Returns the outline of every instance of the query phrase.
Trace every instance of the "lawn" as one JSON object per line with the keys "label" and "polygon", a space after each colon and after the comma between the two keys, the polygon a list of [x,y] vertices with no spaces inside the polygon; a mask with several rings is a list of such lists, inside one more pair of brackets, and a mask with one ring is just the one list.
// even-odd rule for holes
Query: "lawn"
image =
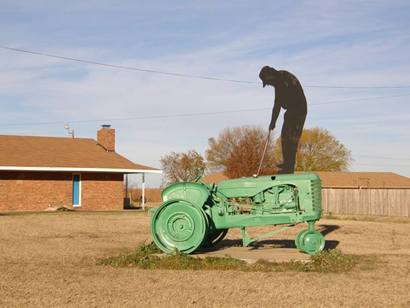
{"label": "lawn", "polygon": [[[325,238],[344,254],[369,258],[369,266],[358,266],[348,271],[334,272],[302,272],[292,269],[280,271],[225,270],[195,270],[143,269],[133,266],[121,266],[101,265],[98,260],[132,252],[142,241],[149,241],[149,217],[143,212],[130,211],[126,212],[92,213],[70,212],[35,214],[28,213],[18,215],[0,214],[0,306],[109,306],[157,306],[170,307],[193,306],[221,307],[244,306],[259,307],[263,306],[288,307],[292,305],[317,306],[385,306],[410,307],[410,236],[410,221],[402,220],[398,222],[386,220],[366,221],[344,219],[322,219],[318,226],[329,231]],[[272,239],[274,240],[293,240],[297,230],[291,230]],[[228,233],[228,244],[239,238],[239,231],[233,230]],[[271,253],[275,253],[277,248],[272,248]]]}

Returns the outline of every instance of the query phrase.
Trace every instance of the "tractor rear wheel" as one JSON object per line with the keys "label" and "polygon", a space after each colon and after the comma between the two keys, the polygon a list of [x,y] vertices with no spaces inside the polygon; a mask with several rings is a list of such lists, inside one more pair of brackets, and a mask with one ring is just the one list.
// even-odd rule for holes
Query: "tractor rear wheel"
{"label": "tractor rear wheel", "polygon": [[223,240],[228,232],[229,229],[215,229],[208,234],[202,245],[203,247],[208,248],[213,246]]}
{"label": "tractor rear wheel", "polygon": [[176,253],[174,252],[190,253],[194,251],[200,246],[207,234],[208,226],[204,211],[185,200],[171,200],[164,203],[155,211],[151,221],[151,234],[155,243],[160,249],[166,253]]}

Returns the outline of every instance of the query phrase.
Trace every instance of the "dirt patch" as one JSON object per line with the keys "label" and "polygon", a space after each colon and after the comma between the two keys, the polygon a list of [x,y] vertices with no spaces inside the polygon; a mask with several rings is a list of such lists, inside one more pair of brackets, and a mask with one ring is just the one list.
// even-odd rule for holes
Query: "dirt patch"
{"label": "dirt patch", "polygon": [[[257,307],[274,305],[280,307],[302,305],[310,307],[325,306],[388,306],[405,307],[410,305],[409,287],[410,259],[410,224],[378,221],[321,220],[317,227],[324,232],[328,243],[346,254],[376,256],[379,261],[376,267],[368,269],[358,268],[346,273],[328,273],[272,272],[147,270],[135,268],[118,268],[96,265],[97,259],[131,251],[141,242],[149,239],[149,218],[145,213],[133,212],[93,213],[66,212],[42,214],[0,215],[0,306],[130,306],[162,306],[166,307],[197,306],[217,307],[244,306]],[[292,242],[297,233],[303,226],[299,226],[259,243],[257,250],[273,255],[280,254],[282,250],[294,251]],[[240,248],[239,230],[231,230],[223,244],[225,249]],[[268,230],[268,228],[255,228],[250,230],[251,235]]]}

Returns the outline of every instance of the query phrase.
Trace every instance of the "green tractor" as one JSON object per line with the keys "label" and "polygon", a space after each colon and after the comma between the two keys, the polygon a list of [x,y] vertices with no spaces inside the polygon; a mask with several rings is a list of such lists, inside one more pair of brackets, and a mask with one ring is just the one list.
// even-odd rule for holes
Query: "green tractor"
{"label": "green tractor", "polygon": [[[323,250],[325,243],[323,235],[314,228],[315,222],[319,220],[322,212],[321,201],[321,184],[320,179],[315,173],[304,173],[300,174],[289,174],[269,176],[258,176],[221,181],[218,185],[199,182],[182,182],[169,185],[162,192],[163,203],[153,212],[151,223],[151,234],[154,242],[165,253],[179,252],[189,254],[203,247],[209,247],[222,240],[230,228],[240,228],[244,246],[273,235],[301,223],[307,223],[307,229],[300,231],[295,240],[295,244],[298,249],[312,255]],[[254,238],[250,238],[245,227],[264,226],[266,225],[276,226],[283,225],[280,229],[266,233]]]}

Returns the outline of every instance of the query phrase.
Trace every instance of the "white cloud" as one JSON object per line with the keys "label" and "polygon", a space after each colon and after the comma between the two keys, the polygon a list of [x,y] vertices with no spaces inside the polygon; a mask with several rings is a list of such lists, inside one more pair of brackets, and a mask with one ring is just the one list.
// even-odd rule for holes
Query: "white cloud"
{"label": "white cloud", "polygon": [[[225,78],[258,81],[258,72],[261,66],[269,64],[295,72],[304,84],[365,85],[410,84],[410,64],[406,59],[410,50],[409,35],[371,16],[384,4],[376,1],[368,10],[359,10],[350,2],[344,2],[335,8],[334,2],[322,1],[315,2],[307,1],[292,9],[285,9],[270,19],[240,34],[229,28],[208,34],[214,38],[212,45],[205,47],[191,46],[187,52],[167,53],[137,59],[137,55],[116,58],[116,47],[94,48],[77,48],[63,44],[50,47],[39,44],[32,49],[69,56],[131,66],[198,75],[213,75]],[[13,101],[19,109],[12,109],[10,104],[0,116],[2,133],[25,133],[51,135],[64,135],[63,125],[4,126],[5,123],[28,122],[51,122],[58,121],[130,118],[159,115],[222,111],[234,109],[271,108],[275,92],[271,88],[263,89],[258,85],[177,78],[131,71],[124,71],[22,54],[15,54],[0,50],[0,95]],[[206,147],[208,137],[216,136],[223,127],[249,124],[267,127],[271,111],[257,111],[209,116],[142,119],[111,121],[117,129],[119,150],[133,161],[158,167],[159,157],[171,151],[183,151],[194,148],[203,151]],[[355,153],[374,153],[389,157],[410,152],[410,147],[399,142],[408,138],[409,124],[403,120],[409,112],[407,97],[370,102],[311,106],[306,126],[325,126]],[[308,88],[306,92],[309,102],[314,103],[348,98],[408,93],[404,90],[329,90]],[[100,121],[85,123],[72,123],[79,136],[93,137]],[[410,169],[404,169],[402,173],[410,175]],[[384,123],[386,113],[391,117]],[[201,9],[209,9],[201,4]]]}

